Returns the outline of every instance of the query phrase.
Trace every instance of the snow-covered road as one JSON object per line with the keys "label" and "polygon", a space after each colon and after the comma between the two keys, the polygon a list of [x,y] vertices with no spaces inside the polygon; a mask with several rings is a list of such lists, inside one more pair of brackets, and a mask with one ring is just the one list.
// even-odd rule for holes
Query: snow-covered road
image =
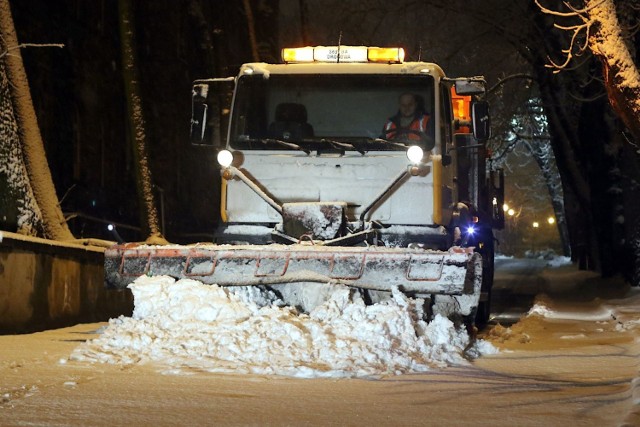
{"label": "snow-covered road", "polygon": [[566,266],[532,275],[522,276],[514,262],[501,263],[498,282],[510,276],[520,289],[538,293],[531,300],[536,309],[508,328],[496,327],[485,333],[485,338],[501,349],[499,354],[481,357],[470,364],[431,369],[420,373],[385,377],[381,379],[305,379],[245,374],[228,375],[203,372],[196,367],[184,369],[178,374],[162,374],[154,364],[139,365],[94,364],[70,359],[70,355],[103,324],[89,324],[27,335],[0,336],[0,425],[302,425],[537,425],[619,425],[626,421],[638,426],[638,419],[633,419],[634,380],[638,375],[640,357],[639,294],[616,282],[608,283],[607,292],[600,291],[595,277]]}

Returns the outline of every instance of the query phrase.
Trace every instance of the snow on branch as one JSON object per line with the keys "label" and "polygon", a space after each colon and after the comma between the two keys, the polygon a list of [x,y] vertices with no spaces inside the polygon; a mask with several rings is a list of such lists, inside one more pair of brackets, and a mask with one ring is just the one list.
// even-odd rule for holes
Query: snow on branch
{"label": "snow on branch", "polygon": [[61,48],[65,47],[64,44],[59,44],[49,43],[45,44],[33,43],[22,43],[15,46],[8,47],[4,52],[0,53],[0,58],[4,58],[3,57],[10,54],[10,51],[17,49],[28,47],[57,47]]}
{"label": "snow on branch", "polygon": [[545,7],[540,4],[538,0],[534,0],[536,4],[540,9],[543,13],[555,16],[564,17],[578,17],[576,16],[584,17],[592,9],[601,5],[606,0],[602,0],[598,3],[589,6],[582,9],[577,9],[568,2],[564,0],[563,4],[572,12],[561,12],[552,10]]}

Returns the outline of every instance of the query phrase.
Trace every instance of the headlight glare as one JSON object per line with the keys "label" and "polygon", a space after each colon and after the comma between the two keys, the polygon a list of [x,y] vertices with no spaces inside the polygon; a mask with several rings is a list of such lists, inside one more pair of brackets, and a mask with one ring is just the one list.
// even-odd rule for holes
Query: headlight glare
{"label": "headlight glare", "polygon": [[407,153],[406,152],[407,157],[411,163],[417,164],[421,162],[424,155],[424,153],[421,147],[417,146],[412,146],[408,148]]}
{"label": "headlight glare", "polygon": [[217,160],[220,165],[225,168],[229,167],[232,164],[233,160],[233,154],[228,150],[222,150],[218,153],[217,157]]}

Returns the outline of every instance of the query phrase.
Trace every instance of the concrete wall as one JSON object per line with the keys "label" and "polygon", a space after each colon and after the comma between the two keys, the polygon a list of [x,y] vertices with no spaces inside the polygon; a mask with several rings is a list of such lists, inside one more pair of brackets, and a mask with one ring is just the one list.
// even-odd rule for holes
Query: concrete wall
{"label": "concrete wall", "polygon": [[108,291],[104,288],[103,263],[103,248],[56,242],[0,231],[0,333],[28,332],[71,325],[84,322],[106,321],[110,318],[125,314],[130,317],[133,307],[133,300],[130,291]]}

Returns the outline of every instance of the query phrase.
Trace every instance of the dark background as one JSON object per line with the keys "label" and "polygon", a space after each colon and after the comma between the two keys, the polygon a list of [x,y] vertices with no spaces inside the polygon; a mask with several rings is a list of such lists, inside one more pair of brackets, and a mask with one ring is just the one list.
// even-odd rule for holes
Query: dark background
{"label": "dark background", "polygon": [[[136,230],[140,223],[129,135],[122,73],[117,0],[88,1],[82,0],[37,1],[12,1],[15,25],[20,43],[63,43],[65,48],[37,47],[21,49],[54,182],[72,231],[76,237],[114,238],[106,232],[106,222],[117,222],[120,234],[127,240],[145,239]],[[191,82],[199,78],[235,75],[239,64],[251,61],[246,19],[240,2],[133,1],[139,73],[151,165],[159,210],[168,240],[178,242],[211,239],[217,218],[218,173],[212,148],[190,146],[188,139],[191,110]]]}
{"label": "dark background", "polygon": [[[20,43],[61,43],[66,47],[29,47],[21,50],[54,182],[71,230],[76,237],[114,238],[106,229],[106,223],[115,223],[126,241],[145,240],[139,229],[140,223],[121,63],[118,0],[20,0],[10,2]],[[191,110],[191,82],[199,78],[235,76],[241,63],[255,61],[250,42],[245,4],[242,0],[132,0],[134,14],[139,75],[151,167],[163,233],[168,240],[181,243],[212,239],[218,215],[219,177],[213,148],[191,146],[188,139]],[[411,60],[438,61],[448,72],[474,75],[489,72],[476,58],[484,53],[474,45],[488,42],[488,35],[473,43],[457,40],[456,15],[426,5],[415,10],[389,8],[338,2],[251,0],[259,60],[278,63],[281,46],[339,44],[405,46]],[[506,54],[496,65],[513,61]],[[494,58],[500,51],[497,45],[493,49]]]}
{"label": "dark background", "polygon": [[[550,211],[549,193],[522,166],[536,157],[529,153],[514,161],[507,161],[513,122],[534,101],[544,106],[548,123],[529,143],[552,146],[562,183],[564,204],[553,212],[571,239],[571,256],[585,267],[611,274],[634,266],[640,284],[640,156],[608,103],[599,61],[587,50],[559,74],[547,68],[551,60],[561,64],[572,33],[553,27],[559,17],[543,14],[533,1],[484,0],[480,2],[424,0],[253,0],[122,0],[133,4],[140,83],[153,180],[164,235],[169,241],[181,243],[211,240],[218,216],[219,176],[212,148],[191,146],[188,140],[191,103],[191,81],[201,78],[234,76],[242,62],[278,61],[281,46],[336,45],[403,46],[411,59],[439,63],[448,75],[485,75],[488,83],[494,133],[491,148],[506,161],[507,179],[513,189],[510,203],[525,208],[517,226],[519,236],[530,229],[531,221],[544,219]],[[122,72],[117,0],[13,0],[11,4],[20,43],[63,43],[66,47],[30,47],[21,49],[54,181],[74,236],[112,238],[106,231],[106,222],[118,222],[120,234],[129,242],[147,238],[137,231],[140,223]],[[640,14],[633,0],[616,0],[619,18],[625,26],[631,53],[640,64],[640,31],[635,31]],[[246,9],[248,2],[254,19],[257,53],[251,50]],[[567,9],[560,0],[549,0],[544,3],[556,11]]]}

